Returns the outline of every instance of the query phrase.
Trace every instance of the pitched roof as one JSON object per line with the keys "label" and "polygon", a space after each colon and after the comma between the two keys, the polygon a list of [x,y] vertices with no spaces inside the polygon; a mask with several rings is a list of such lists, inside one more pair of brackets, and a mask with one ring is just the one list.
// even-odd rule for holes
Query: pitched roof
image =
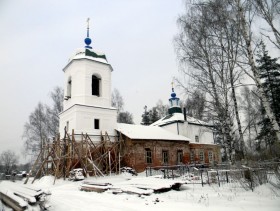
{"label": "pitched roof", "polygon": [[174,134],[164,129],[157,126],[150,126],[136,125],[119,123],[117,125],[117,129],[115,129],[131,139],[137,139],[156,140],[165,140],[184,141],[190,141],[190,139],[184,136]]}

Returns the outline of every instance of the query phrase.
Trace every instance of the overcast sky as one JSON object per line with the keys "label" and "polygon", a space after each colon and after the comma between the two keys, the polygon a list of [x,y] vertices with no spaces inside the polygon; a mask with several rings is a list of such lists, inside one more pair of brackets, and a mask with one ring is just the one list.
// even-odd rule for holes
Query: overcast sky
{"label": "overcast sky", "polygon": [[176,23],[177,16],[184,11],[184,2],[180,0],[104,0],[100,1],[94,0],[50,0],[46,1],[34,0],[0,0],[0,69],[1,73],[0,82],[0,153],[5,150],[10,149],[19,153],[23,146],[22,136],[24,123],[28,120],[28,116],[39,102],[50,103],[49,94],[55,86],[63,86],[63,73],[62,69],[76,49],[84,46],[83,40],[86,36],[86,19],[90,17],[90,34],[93,49],[105,53],[114,70],[112,74],[112,89],[117,88],[125,100],[125,109],[133,114],[135,123],[140,123],[144,106],[153,107],[160,98],[166,105],[171,92],[171,82],[173,77],[179,75],[173,44],[173,39],[178,31]]}

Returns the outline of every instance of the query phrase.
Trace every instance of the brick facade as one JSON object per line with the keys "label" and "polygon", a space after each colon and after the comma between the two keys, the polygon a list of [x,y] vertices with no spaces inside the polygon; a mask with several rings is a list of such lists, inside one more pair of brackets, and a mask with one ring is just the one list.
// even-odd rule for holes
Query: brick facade
{"label": "brick facade", "polygon": [[[170,141],[166,140],[151,140],[131,139],[123,135],[122,136],[124,143],[124,148],[123,165],[128,166],[134,168],[138,172],[144,171],[146,167],[154,167],[159,166],[185,164],[196,163],[209,164],[209,155],[209,151],[213,153],[213,158],[210,163],[214,163],[214,161],[218,163],[220,162],[220,147],[216,145],[198,144],[192,144],[187,141],[178,141],[174,140]],[[203,152],[204,157],[204,161],[200,163],[199,154],[200,151]],[[195,155],[193,161],[191,161],[191,151],[193,151]]]}

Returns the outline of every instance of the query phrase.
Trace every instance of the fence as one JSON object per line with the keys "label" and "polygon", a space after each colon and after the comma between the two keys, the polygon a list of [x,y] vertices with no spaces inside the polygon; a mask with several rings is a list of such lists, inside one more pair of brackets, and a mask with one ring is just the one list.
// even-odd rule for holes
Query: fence
{"label": "fence", "polygon": [[168,166],[146,167],[146,177],[151,176],[160,175],[164,178],[169,179],[173,179],[179,177],[184,180],[188,183],[205,185],[218,184],[219,186],[224,183],[240,183],[241,186],[247,190],[253,190],[257,186],[268,182],[268,172],[266,168],[252,168],[244,166],[240,168],[225,168],[224,166],[220,168],[218,167],[214,169],[210,168],[204,168],[204,166],[199,165],[193,166],[195,165],[177,165],[173,166]]}

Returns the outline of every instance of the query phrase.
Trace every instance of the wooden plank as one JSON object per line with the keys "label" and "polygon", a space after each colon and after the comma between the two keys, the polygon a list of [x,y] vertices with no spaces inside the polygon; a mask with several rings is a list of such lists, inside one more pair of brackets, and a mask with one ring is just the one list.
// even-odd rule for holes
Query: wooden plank
{"label": "wooden plank", "polygon": [[15,195],[11,192],[6,190],[5,193],[2,191],[0,191],[0,199],[9,206],[16,211],[22,211],[26,209],[28,205],[24,200],[19,197]]}
{"label": "wooden plank", "polygon": [[29,196],[29,195],[24,193],[20,191],[13,191],[15,195],[20,197],[24,199],[26,202],[27,200],[29,204],[35,204],[37,200],[36,199],[34,196]]}
{"label": "wooden plank", "polygon": [[105,186],[95,185],[87,184],[83,184],[82,186],[81,184],[80,190],[87,191],[97,192],[100,193],[105,191],[109,189],[111,187],[109,186]]}

